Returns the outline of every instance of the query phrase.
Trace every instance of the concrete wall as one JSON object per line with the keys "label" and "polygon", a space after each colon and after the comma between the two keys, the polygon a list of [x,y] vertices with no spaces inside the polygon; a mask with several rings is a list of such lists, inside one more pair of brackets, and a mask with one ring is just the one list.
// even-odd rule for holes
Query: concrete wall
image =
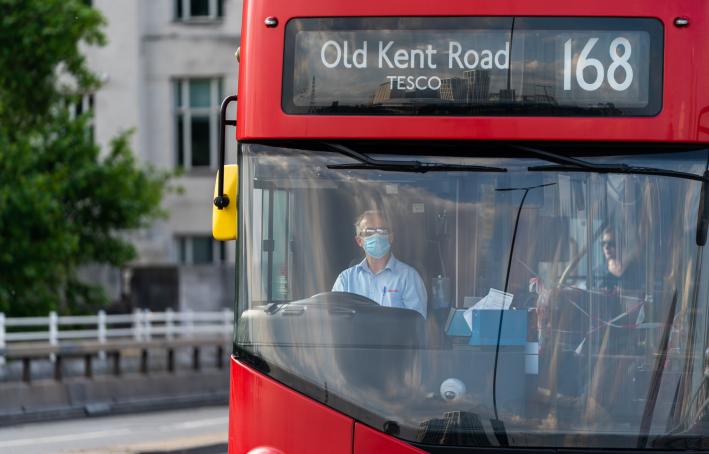
{"label": "concrete wall", "polygon": [[[173,82],[177,78],[220,77],[224,79],[224,95],[236,94],[238,67],[234,54],[240,43],[242,0],[224,0],[224,17],[220,20],[204,23],[182,23],[174,20],[173,0],[94,0],[93,4],[107,19],[106,33],[108,45],[101,48],[86,48],[89,66],[104,78],[105,84],[95,95],[95,136],[97,143],[106,149],[111,140],[122,131],[133,129],[135,133],[131,142],[139,160],[165,170],[176,170]],[[181,194],[172,194],[164,202],[168,218],[131,237],[139,249],[139,264],[174,263],[176,257],[174,237],[181,234],[211,234],[211,203],[216,165],[216,159],[212,168],[189,171],[174,183],[182,188]],[[227,156],[234,162],[236,146],[233,140],[228,140]],[[233,262],[235,252],[230,247],[227,258]],[[233,128],[229,128],[228,137],[233,137]],[[229,116],[236,115],[233,108]]]}
{"label": "concrete wall", "polygon": [[146,129],[139,126],[143,125],[144,99],[144,69],[141,42],[143,27],[141,19],[141,0],[122,0],[118,2],[111,0],[94,0],[94,6],[101,11],[108,21],[104,31],[108,41],[106,46],[99,48],[90,48],[86,51],[88,63],[93,70],[98,73],[104,82],[103,88],[94,94],[95,124],[95,140],[106,151],[112,138],[124,131],[135,129],[136,133],[133,137],[131,143],[139,159],[143,160]]}
{"label": "concrete wall", "polygon": [[235,267],[230,265],[220,266],[221,267],[199,266],[191,266],[181,267],[179,277],[180,310],[207,311],[215,311],[233,307],[235,300],[235,282],[236,274]]}
{"label": "concrete wall", "polygon": [[234,265],[225,264],[213,266],[205,265],[165,266],[134,267],[131,272],[130,298],[133,308],[146,308],[156,311],[163,311],[168,308],[181,311],[220,311],[226,308],[233,308],[235,300],[235,289],[236,273]]}
{"label": "concrete wall", "polygon": [[226,369],[215,371],[189,372],[178,375],[160,374],[143,376],[139,375],[120,377],[104,377],[96,379],[76,379],[59,382],[47,380],[30,384],[22,383],[8,383],[0,384],[0,395],[4,396],[0,409],[0,426],[36,421],[121,413],[228,403],[229,378]]}

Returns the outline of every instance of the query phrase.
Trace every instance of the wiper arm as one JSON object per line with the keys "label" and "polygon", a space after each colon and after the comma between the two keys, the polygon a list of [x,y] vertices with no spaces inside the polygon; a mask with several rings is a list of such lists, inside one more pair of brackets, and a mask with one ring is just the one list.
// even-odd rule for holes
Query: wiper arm
{"label": "wiper arm", "polygon": [[376,159],[364,154],[351,149],[343,145],[331,143],[324,144],[331,149],[358,161],[358,163],[326,165],[328,169],[371,169],[391,171],[423,173],[430,172],[458,171],[471,172],[507,172],[506,168],[472,165],[439,163],[435,162],[424,162],[416,160],[388,160]]}
{"label": "wiper arm", "polygon": [[536,157],[555,163],[556,165],[533,166],[528,168],[529,171],[557,171],[580,172],[610,173],[665,176],[704,182],[708,180],[707,174],[699,175],[691,173],[658,168],[633,166],[625,164],[603,164],[593,163],[579,159],[561,155],[544,150],[525,146],[512,145],[513,148],[526,152]]}
{"label": "wiper arm", "polygon": [[697,217],[696,238],[696,245],[701,246],[706,246],[709,227],[709,169],[701,175],[685,172],[657,168],[632,166],[625,164],[597,164],[535,148],[516,145],[511,146],[540,158],[558,164],[554,165],[535,166],[529,167],[527,171],[552,171],[610,173],[645,175],[663,176],[698,181],[702,183],[699,208]]}

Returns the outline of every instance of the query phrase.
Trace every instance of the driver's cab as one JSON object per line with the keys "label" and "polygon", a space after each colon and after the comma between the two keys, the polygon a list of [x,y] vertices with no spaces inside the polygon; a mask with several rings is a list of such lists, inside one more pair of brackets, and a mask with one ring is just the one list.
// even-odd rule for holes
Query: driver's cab
{"label": "driver's cab", "polygon": [[[439,162],[502,168],[506,171],[453,171],[420,173],[369,168],[333,151],[292,149],[243,143],[239,232],[242,239],[239,264],[238,345],[310,382],[323,383],[346,399],[360,399],[361,389],[378,389],[382,413],[400,392],[414,390],[429,399],[449,377],[460,381],[466,390],[466,401],[483,411],[508,412],[524,425],[550,424],[558,428],[598,426],[603,421],[622,421],[633,426],[639,424],[664,330],[669,327],[668,359],[655,413],[667,419],[687,351],[680,348],[690,307],[695,304],[696,246],[688,221],[695,218],[699,185],[692,181],[662,177],[581,172],[532,172],[527,169],[545,162],[530,158],[422,157]],[[391,254],[421,275],[427,297],[425,317],[413,310],[384,306],[360,293],[331,292],[339,274],[365,259],[354,223],[361,213],[374,209],[386,213],[393,236]],[[685,160],[667,160],[667,154],[602,158],[701,172],[707,153],[687,152]]]}

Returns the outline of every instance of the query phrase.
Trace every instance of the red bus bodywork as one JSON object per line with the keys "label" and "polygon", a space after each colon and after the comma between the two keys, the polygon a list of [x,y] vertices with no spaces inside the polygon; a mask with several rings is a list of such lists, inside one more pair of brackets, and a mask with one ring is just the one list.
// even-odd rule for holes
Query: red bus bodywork
{"label": "red bus bodywork", "polygon": [[[242,140],[267,139],[331,139],[530,140],[680,142],[701,142],[709,140],[709,46],[705,32],[709,27],[709,4],[701,1],[649,1],[645,0],[576,2],[554,0],[545,2],[523,1],[446,1],[403,0],[352,2],[339,2],[328,0],[290,0],[248,1],[244,2],[239,83],[239,106],[237,120],[237,139]],[[646,17],[659,19],[664,26],[664,73],[662,109],[659,115],[649,118],[469,117],[390,117],[286,115],[281,108],[281,96],[285,26],[290,19],[301,17],[344,17],[348,16],[533,16]],[[277,17],[278,27],[267,28],[263,21],[268,17]],[[689,18],[689,26],[681,28],[674,26],[677,17]]]}
{"label": "red bus bodywork", "polygon": [[[326,0],[244,0],[236,139],[244,141],[278,139],[481,140],[548,141],[669,142],[686,143],[709,142],[709,42],[706,38],[709,25],[709,3],[700,0],[674,1],[644,0],[571,2],[558,0],[540,1],[480,0],[399,0],[350,2]],[[600,118],[586,117],[448,117],[287,115],[282,111],[281,102],[285,26],[291,18],[349,16],[525,16],[642,17],[659,19],[664,27],[664,63],[662,111],[653,117]],[[423,451],[364,425],[292,390],[232,358],[231,370],[229,453],[388,453],[418,453]],[[268,27],[263,23],[268,16],[278,19],[277,27]],[[673,22],[680,17],[689,19],[689,26],[677,27]]]}
{"label": "red bus bodywork", "polygon": [[232,359],[231,370],[229,453],[277,454],[302,453],[360,454],[371,453],[414,454],[425,452],[366,426],[300,394],[251,369],[242,363]]}

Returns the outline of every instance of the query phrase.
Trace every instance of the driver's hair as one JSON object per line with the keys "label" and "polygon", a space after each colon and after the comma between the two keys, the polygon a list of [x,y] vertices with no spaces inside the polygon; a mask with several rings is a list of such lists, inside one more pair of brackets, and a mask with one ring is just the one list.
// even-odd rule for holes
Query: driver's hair
{"label": "driver's hair", "polygon": [[371,209],[363,212],[355,219],[354,226],[357,237],[362,233],[361,230],[361,224],[364,219],[370,216],[377,216],[383,219],[387,226],[391,228],[388,218],[383,211],[376,209]]}

